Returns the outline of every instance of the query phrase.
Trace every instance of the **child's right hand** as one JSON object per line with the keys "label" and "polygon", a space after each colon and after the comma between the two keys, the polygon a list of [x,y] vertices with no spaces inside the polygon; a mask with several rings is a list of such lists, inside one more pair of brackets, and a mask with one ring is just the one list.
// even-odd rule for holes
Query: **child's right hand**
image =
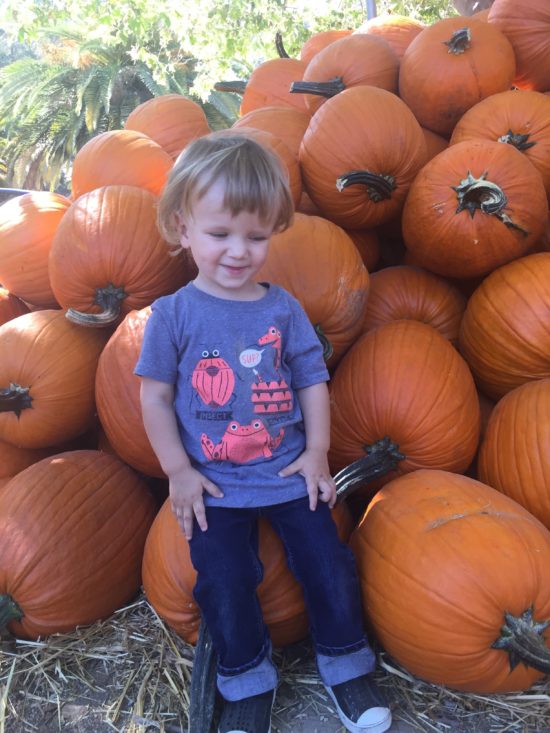
{"label": "child's right hand", "polygon": [[194,468],[189,467],[169,476],[169,491],[172,509],[180,526],[189,541],[192,537],[194,516],[201,530],[205,531],[207,527],[203,497],[203,492],[206,491],[213,496],[220,498],[224,496],[221,490]]}

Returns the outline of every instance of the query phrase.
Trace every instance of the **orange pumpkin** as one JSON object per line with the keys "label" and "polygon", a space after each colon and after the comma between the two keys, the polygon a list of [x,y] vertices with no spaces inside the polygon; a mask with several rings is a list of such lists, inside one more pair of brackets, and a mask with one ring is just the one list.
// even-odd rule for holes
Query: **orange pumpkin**
{"label": "orange pumpkin", "polygon": [[34,305],[45,308],[54,308],[58,306],[50,285],[48,273],[48,258],[53,237],[60,222],[71,203],[66,197],[51,192],[32,192],[9,200],[0,206],[0,283],[14,295]]}
{"label": "orange pumpkin", "polygon": [[493,25],[470,18],[452,17],[438,21],[425,29],[412,41],[401,60],[399,79],[399,94],[413,112],[421,125],[443,136],[449,136],[461,116],[471,107],[482,99],[496,93],[510,89],[515,72],[515,61],[514,52],[508,38]]}
{"label": "orange pumpkin", "polygon": [[285,231],[272,238],[267,260],[257,275],[257,279],[271,281],[285,288],[300,301],[325,346],[325,351],[328,367],[334,367],[359,334],[368,293],[369,276],[358,251],[349,237],[341,228],[324,218],[297,213],[291,226]]}
{"label": "orange pumpkin", "polygon": [[304,42],[300,51],[300,59],[307,65],[317,53],[335,41],[352,34],[352,30],[348,29],[331,29],[326,31],[322,31],[314,34]]}
{"label": "orange pumpkin", "polygon": [[265,61],[255,68],[246,84],[240,107],[240,115],[242,116],[255,109],[271,106],[289,106],[307,112],[307,107],[304,99],[299,95],[292,95],[289,90],[291,83],[297,79],[301,79],[306,68],[306,63],[298,59],[286,58],[278,58]]}
{"label": "orange pumpkin", "polygon": [[94,382],[98,359],[107,338],[103,331],[95,329],[83,329],[69,322],[60,310],[42,310],[20,316],[4,324],[0,330],[0,439],[23,448],[40,448],[52,446],[82,434],[95,423]]}
{"label": "orange pumpkin", "polygon": [[161,237],[156,226],[156,198],[146,190],[131,186],[105,186],[85,194],[72,204],[56,233],[51,247],[49,269],[52,288],[59,302],[74,322],[88,326],[106,326],[116,323],[131,310],[144,307],[160,296],[172,292],[190,280],[196,271],[194,264],[180,251],[176,257],[171,255],[172,250]]}
{"label": "orange pumpkin", "polygon": [[426,162],[430,160],[448,147],[448,141],[443,137],[423,127],[422,130],[426,144],[427,156]]}
{"label": "orange pumpkin", "polygon": [[377,231],[364,229],[359,230],[355,229],[344,229],[357,248],[366,267],[369,273],[373,271],[379,262],[380,256],[380,243]]}
{"label": "orange pumpkin", "polygon": [[406,246],[420,265],[440,275],[455,277],[473,277],[486,274],[501,265],[525,254],[542,233],[547,223],[548,202],[541,176],[531,163],[519,152],[511,146],[483,140],[473,140],[452,145],[427,163],[413,182],[403,211],[402,228]]}
{"label": "orange pumpkin", "polygon": [[129,130],[114,130],[102,133],[92,138],[77,152],[73,164],[71,184],[73,200],[94,189],[110,185],[127,185],[145,189],[155,195],[159,195],[163,188],[174,161],[164,149],[145,134]]}
{"label": "orange pumpkin", "polygon": [[18,447],[4,441],[0,441],[0,479],[8,479],[12,477],[29,466],[50,455],[53,451],[47,448],[37,449]]}
{"label": "orange pumpkin", "polygon": [[233,125],[233,129],[242,127],[255,128],[270,133],[286,144],[290,151],[298,158],[300,144],[311,119],[309,114],[294,107],[272,106],[255,109],[239,118]]}
{"label": "orange pumpkin", "polygon": [[29,312],[29,307],[21,300],[11,293],[7,289],[0,286],[0,325],[18,316]]}
{"label": "orange pumpkin", "polygon": [[137,106],[129,115],[124,125],[125,130],[133,130],[144,134],[160,145],[170,156],[174,161],[188,143],[197,138],[207,134],[211,131],[205,114],[202,107],[191,99],[179,94],[166,94],[148,100]]}
{"label": "orange pumpkin", "polygon": [[0,491],[0,530],[2,537],[2,551],[0,559],[0,616],[14,635],[21,638],[34,639],[56,633],[72,631],[78,626],[104,619],[133,598],[140,588],[141,566],[144,543],[155,513],[155,503],[146,485],[132,470],[117,459],[97,451],[73,451],[58,454],[34,464],[17,475]]}
{"label": "orange pumpkin", "polygon": [[526,689],[550,670],[550,533],[536,518],[511,499],[473,479],[443,471],[420,470],[398,478],[385,486],[373,499],[350,541],[357,561],[365,612],[380,643],[388,653],[414,676],[462,691],[491,694]]}
{"label": "orange pumpkin", "polygon": [[364,33],[376,36],[384,40],[395,52],[400,60],[402,58],[406,50],[414,38],[426,27],[424,23],[420,21],[410,17],[397,14],[383,14],[369,19],[360,25],[354,32],[355,34]]}

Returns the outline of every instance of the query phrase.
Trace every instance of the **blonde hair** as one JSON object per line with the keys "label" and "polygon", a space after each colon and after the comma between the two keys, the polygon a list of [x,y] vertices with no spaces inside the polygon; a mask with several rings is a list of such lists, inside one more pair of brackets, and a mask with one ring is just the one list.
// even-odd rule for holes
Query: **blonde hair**
{"label": "blonde hair", "polygon": [[185,219],[191,216],[193,203],[203,197],[214,182],[221,179],[225,182],[224,206],[234,216],[243,211],[258,213],[263,222],[274,222],[274,231],[282,231],[291,225],[294,209],[288,183],[288,176],[277,156],[272,151],[245,135],[223,130],[198,138],[187,146],[176,161],[159,200],[157,212],[158,227],[165,240],[172,245],[180,245],[180,229],[177,218],[178,213]]}

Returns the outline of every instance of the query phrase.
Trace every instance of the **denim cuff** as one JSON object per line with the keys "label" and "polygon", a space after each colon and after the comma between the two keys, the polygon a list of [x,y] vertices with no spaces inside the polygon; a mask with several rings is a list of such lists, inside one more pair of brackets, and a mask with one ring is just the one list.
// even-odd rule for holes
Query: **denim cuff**
{"label": "denim cuff", "polygon": [[326,655],[318,652],[316,656],[318,670],[322,681],[325,685],[330,686],[336,685],[349,680],[372,672],[375,668],[376,661],[374,653],[366,642],[360,649],[338,655]]}
{"label": "denim cuff", "polygon": [[271,659],[271,645],[269,641],[257,657],[250,663],[229,674],[225,674],[218,667],[217,686],[220,693],[226,700],[233,701],[260,694],[276,688],[278,681],[278,673]]}

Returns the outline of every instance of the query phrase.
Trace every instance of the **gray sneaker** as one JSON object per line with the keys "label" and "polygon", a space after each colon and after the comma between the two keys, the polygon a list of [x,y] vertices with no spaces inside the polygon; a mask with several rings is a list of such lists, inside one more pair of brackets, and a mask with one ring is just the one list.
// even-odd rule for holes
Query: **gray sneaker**
{"label": "gray sneaker", "polygon": [[383,696],[371,675],[364,675],[331,687],[325,686],[336,707],[339,718],[346,729],[352,733],[383,733],[389,729],[392,723],[391,713]]}

